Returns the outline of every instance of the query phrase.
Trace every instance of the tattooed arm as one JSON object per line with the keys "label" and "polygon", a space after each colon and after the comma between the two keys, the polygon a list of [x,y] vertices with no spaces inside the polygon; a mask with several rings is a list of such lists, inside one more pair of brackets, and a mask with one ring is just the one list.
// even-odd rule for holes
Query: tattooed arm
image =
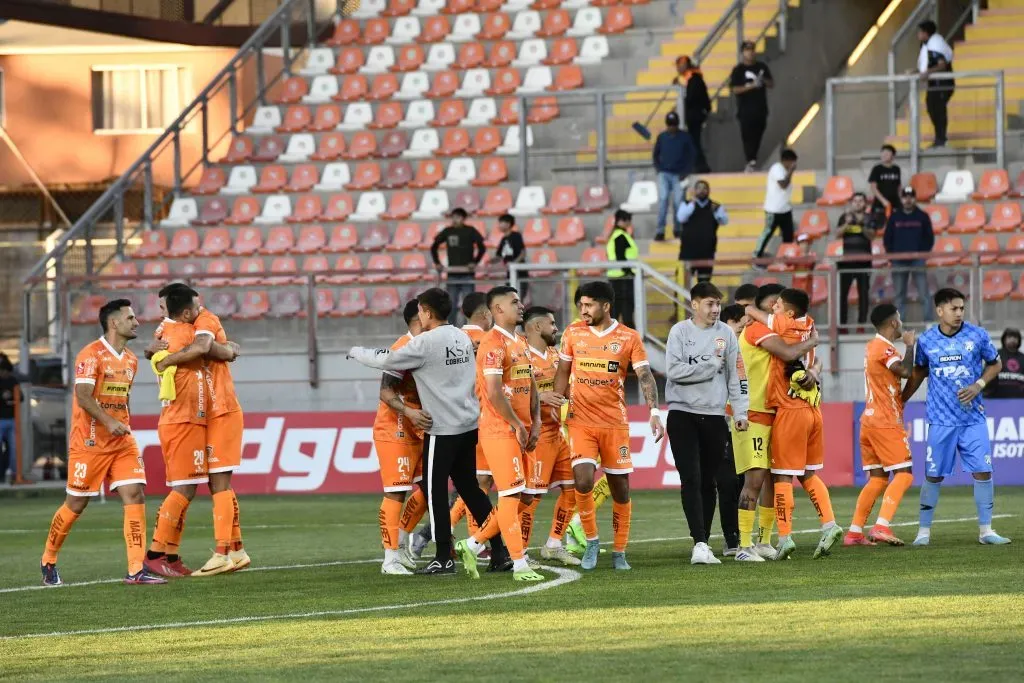
{"label": "tattooed arm", "polygon": [[649,365],[643,365],[640,367],[634,368],[646,402],[651,410],[650,425],[657,444],[665,435],[665,430],[661,422],[659,407],[659,401],[657,384]]}
{"label": "tattooed arm", "polygon": [[432,427],[432,420],[429,414],[422,410],[418,410],[407,406],[398,393],[398,389],[404,379],[391,372],[383,372],[379,395],[380,400],[397,413],[406,417],[419,429],[427,431]]}

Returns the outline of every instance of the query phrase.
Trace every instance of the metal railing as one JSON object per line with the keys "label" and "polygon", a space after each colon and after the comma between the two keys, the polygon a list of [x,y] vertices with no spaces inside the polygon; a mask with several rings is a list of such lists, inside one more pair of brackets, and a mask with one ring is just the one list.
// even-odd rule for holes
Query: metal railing
{"label": "metal railing", "polygon": [[[917,35],[912,33],[927,16],[938,24],[939,18],[939,0],[921,0],[894,35],[891,42],[887,56],[887,74],[894,77],[897,73],[897,51],[904,46],[904,41],[908,35]],[[952,40],[959,30],[969,21],[973,23],[977,21],[980,13],[981,5],[981,0],[970,0],[965,8],[944,37],[947,41]],[[895,135],[899,108],[902,103],[898,101],[895,81],[889,83],[888,94],[889,135]]]}
{"label": "metal railing", "polygon": [[[909,86],[908,115],[910,128],[909,141],[910,170],[912,175],[920,171],[920,142],[921,120],[920,94],[922,87],[927,88],[927,83],[922,86],[919,75],[914,74],[830,78],[826,81],[825,99],[826,135],[826,172],[830,177],[836,174],[837,149],[836,100],[836,89],[841,86],[878,84],[885,85],[904,83]],[[1005,76],[1002,70],[935,73],[930,75],[928,80],[979,79],[992,79],[994,90],[994,120],[993,124],[996,166],[1005,168],[1006,160],[1005,137]]]}
{"label": "metal railing", "polygon": [[[779,0],[774,14],[761,28],[756,35],[750,36],[745,35],[746,24],[744,10],[750,0],[735,0],[711,30],[695,51],[698,65],[711,51],[734,24],[736,31],[736,51],[737,63],[742,60],[742,44],[748,40],[756,44],[765,37],[772,27],[777,26],[779,47],[782,52],[786,51],[788,36],[788,18],[789,6],[787,0]],[[708,92],[713,102],[729,87],[728,79]]]}

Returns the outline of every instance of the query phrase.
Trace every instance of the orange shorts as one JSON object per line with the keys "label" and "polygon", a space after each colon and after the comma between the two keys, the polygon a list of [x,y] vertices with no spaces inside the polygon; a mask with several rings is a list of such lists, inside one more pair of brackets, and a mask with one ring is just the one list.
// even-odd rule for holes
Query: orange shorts
{"label": "orange shorts", "polygon": [[418,443],[409,443],[375,440],[374,444],[379,463],[382,482],[384,493],[413,491],[414,484],[422,479],[422,445]]}
{"label": "orange shorts", "polygon": [[886,472],[912,467],[911,453],[906,432],[902,429],[896,428],[861,427],[860,436],[861,456],[863,471],[881,469]]}
{"label": "orange shorts", "polygon": [[492,473],[485,457],[482,445],[479,441],[476,447],[476,471],[477,475],[486,475],[490,476]]}
{"label": "orange shorts", "polygon": [[241,465],[244,424],[243,412],[238,410],[209,419],[206,430],[208,463],[208,473],[230,472],[238,469]]}
{"label": "orange shorts", "polygon": [[482,443],[488,469],[492,477],[499,496],[507,496],[523,492],[525,488],[525,461],[524,454],[516,438],[494,437],[486,437]]}
{"label": "orange shorts", "polygon": [[550,488],[567,484],[571,486],[574,482],[569,446],[559,430],[551,434],[542,434],[535,450],[527,454],[527,487],[524,492],[538,495],[546,493]]}
{"label": "orange shorts", "polygon": [[771,432],[770,442],[771,474],[802,476],[805,472],[818,470],[823,467],[824,446],[822,417],[820,411],[812,408],[778,408]]}
{"label": "orange shorts", "polygon": [[190,423],[158,425],[158,434],[162,450],[165,467],[165,482],[168,487],[208,483],[208,476],[206,450],[207,446],[206,427]]}
{"label": "orange shorts", "polygon": [[99,495],[101,484],[105,483],[111,492],[122,485],[135,484],[146,484],[146,479],[143,460],[136,445],[113,452],[103,453],[74,449],[69,450],[68,474],[66,493],[75,496],[90,497]]}
{"label": "orange shorts", "polygon": [[594,427],[571,424],[568,428],[572,467],[582,464],[600,465],[607,474],[627,474],[633,472],[628,427]]}

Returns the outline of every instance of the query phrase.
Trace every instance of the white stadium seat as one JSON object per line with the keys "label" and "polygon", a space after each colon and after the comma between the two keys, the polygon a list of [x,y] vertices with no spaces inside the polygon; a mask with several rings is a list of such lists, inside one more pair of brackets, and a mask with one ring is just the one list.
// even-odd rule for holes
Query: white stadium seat
{"label": "white stadium seat", "polygon": [[[510,155],[519,154],[521,147],[520,129],[518,125],[509,127],[502,144],[495,152],[500,155]],[[526,143],[528,148],[533,146],[533,142],[532,128],[527,125],[527,139]]]}
{"label": "white stadium seat", "polygon": [[497,105],[495,99],[490,97],[476,98],[471,101],[467,114],[462,123],[462,125],[469,127],[490,125],[492,121],[497,115]]}
{"label": "white stadium seat", "polygon": [[482,29],[481,23],[479,15],[470,13],[457,15],[452,25],[452,30],[448,38],[449,41],[459,43],[475,40],[476,35],[480,33]]}
{"label": "white stadium seat", "polygon": [[408,148],[400,155],[405,158],[425,158],[433,156],[440,144],[440,142],[437,130],[433,128],[423,128],[414,132]]}
{"label": "white stadium seat", "polygon": [[414,42],[421,32],[421,26],[419,18],[415,16],[403,16],[394,20],[390,36],[385,39],[386,43],[400,45]]}
{"label": "white stadium seat", "polygon": [[416,7],[413,9],[411,13],[418,16],[430,16],[440,14],[442,9],[446,6],[446,0],[419,0]]}
{"label": "white stadium seat", "polygon": [[527,186],[519,188],[515,204],[508,212],[515,216],[535,216],[539,214],[541,209],[546,205],[546,199],[543,187],[539,186]]}
{"label": "white stadium seat", "polygon": [[943,203],[953,203],[966,201],[975,190],[975,184],[973,176],[970,171],[963,170],[961,171],[951,171],[946,174],[940,191],[935,197],[935,201]]}
{"label": "white stadium seat", "polygon": [[276,106],[259,106],[255,112],[252,124],[247,127],[246,132],[252,134],[266,134],[273,133],[275,128],[281,125],[281,110]]}
{"label": "white stadium seat", "polygon": [[404,128],[416,129],[428,126],[430,121],[434,119],[435,115],[435,111],[433,101],[429,100],[414,100],[407,107],[404,118],[397,126]]}
{"label": "white stadium seat", "polygon": [[546,90],[553,82],[551,68],[547,66],[533,66],[528,69],[521,85],[517,89],[517,93],[524,94],[532,94],[545,92]]}
{"label": "white stadium seat", "polygon": [[454,46],[450,43],[439,43],[431,45],[422,68],[428,71],[438,71],[447,69],[456,61],[456,54]]}
{"label": "white stadium seat", "polygon": [[447,192],[443,190],[433,189],[425,191],[419,207],[412,215],[412,219],[417,220],[436,220],[445,216],[449,209],[449,201]]}
{"label": "white stadium seat", "polygon": [[510,40],[522,40],[533,37],[542,26],[541,16],[539,12],[532,10],[526,10],[516,14],[510,31],[506,34],[506,38]]}
{"label": "white stadium seat", "polygon": [[387,0],[363,0],[359,4],[359,8],[351,16],[357,19],[367,19],[376,17],[387,8]]}
{"label": "white stadium seat", "polygon": [[626,201],[621,206],[622,209],[632,212],[650,212],[656,204],[658,200],[658,191],[655,181],[635,181],[631,187]]}
{"label": "white stadium seat", "polygon": [[335,62],[335,56],[333,50],[328,47],[310,49],[305,65],[297,72],[302,75],[314,75],[326,74]]}
{"label": "white stadium seat", "polygon": [[471,180],[475,179],[476,175],[476,170],[474,161],[470,158],[456,158],[451,160],[447,168],[446,177],[439,182],[439,187],[450,188],[463,188],[469,186]]}
{"label": "white stadium seat", "polygon": [[174,199],[170,208],[168,216],[160,222],[161,227],[166,228],[181,228],[189,226],[192,220],[198,218],[198,206],[196,200],[192,198],[179,197]]}
{"label": "white stadium seat", "polygon": [[288,195],[281,194],[269,196],[265,201],[261,214],[254,219],[255,223],[263,225],[273,225],[283,223],[287,217],[291,215],[292,211],[291,201]]}
{"label": "white stadium seat", "polygon": [[349,167],[345,162],[333,162],[325,165],[319,183],[316,184],[313,189],[319,192],[332,192],[344,189],[344,185],[348,184],[351,179]]}
{"label": "white stadium seat", "polygon": [[307,161],[311,155],[316,151],[316,144],[313,134],[303,133],[305,134],[294,134],[290,137],[284,153],[278,157],[278,161],[284,163],[291,163]]}
{"label": "white stadium seat", "polygon": [[339,89],[339,85],[337,77],[333,75],[322,75],[314,78],[310,87],[309,93],[303,96],[302,101],[308,104],[313,104],[326,103],[330,102],[332,97],[338,94]]}
{"label": "white stadium seat", "polygon": [[512,66],[519,67],[527,67],[539,65],[547,58],[548,54],[545,40],[535,38],[524,40],[520,45],[517,57],[512,62]]}
{"label": "white stadium seat", "polygon": [[471,69],[466,71],[459,89],[455,92],[455,96],[465,98],[478,97],[483,95],[485,90],[491,87],[490,75],[488,70],[483,68]]}
{"label": "white stadium seat", "polygon": [[377,220],[381,213],[386,210],[386,202],[385,195],[381,192],[375,191],[373,192],[365,192],[360,195],[355,211],[350,217],[351,221],[366,222]]}
{"label": "white stadium seat", "polygon": [[395,65],[395,56],[394,49],[388,45],[372,46],[367,54],[365,64],[358,70],[362,73],[373,74],[387,72],[391,66]]}
{"label": "white stadium seat", "polygon": [[429,75],[425,72],[418,71],[405,74],[401,82],[400,89],[394,95],[394,99],[405,100],[416,100],[421,99],[430,87]]}
{"label": "white stadium seat", "polygon": [[610,53],[608,41],[607,37],[602,35],[587,36],[583,41],[578,54],[573,60],[575,64],[582,65],[595,65],[601,63]]}
{"label": "white stadium seat", "polygon": [[249,192],[251,188],[257,184],[258,180],[256,169],[250,165],[240,165],[232,168],[225,186],[219,191],[223,194],[245,194]]}
{"label": "white stadium seat", "polygon": [[592,35],[596,33],[597,29],[601,27],[603,21],[600,9],[592,7],[586,7],[577,11],[572,27],[568,30],[566,35],[573,37],[583,37]]}
{"label": "white stadium seat", "polygon": [[342,122],[336,127],[337,130],[346,131],[355,131],[364,130],[367,124],[373,121],[373,113],[372,106],[367,102],[355,102],[347,105]]}

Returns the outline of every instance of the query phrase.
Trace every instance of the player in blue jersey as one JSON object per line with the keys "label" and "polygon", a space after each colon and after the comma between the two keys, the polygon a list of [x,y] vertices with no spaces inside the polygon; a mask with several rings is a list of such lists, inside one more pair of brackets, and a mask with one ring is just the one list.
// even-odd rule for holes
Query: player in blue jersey
{"label": "player in blue jersey", "polygon": [[995,533],[992,528],[994,490],[992,478],[991,448],[981,390],[998,376],[1002,366],[998,353],[985,329],[964,321],[965,296],[955,289],[945,288],[935,293],[934,300],[939,324],[926,330],[918,339],[912,376],[903,390],[903,403],[907,402],[927,376],[929,382],[926,401],[928,429],[926,480],[921,489],[919,532],[913,545],[929,545],[931,525],[943,478],[953,474],[955,457],[959,453],[962,468],[974,477],[974,496],[978,515],[980,543],[990,545],[1009,544],[1010,540]]}

